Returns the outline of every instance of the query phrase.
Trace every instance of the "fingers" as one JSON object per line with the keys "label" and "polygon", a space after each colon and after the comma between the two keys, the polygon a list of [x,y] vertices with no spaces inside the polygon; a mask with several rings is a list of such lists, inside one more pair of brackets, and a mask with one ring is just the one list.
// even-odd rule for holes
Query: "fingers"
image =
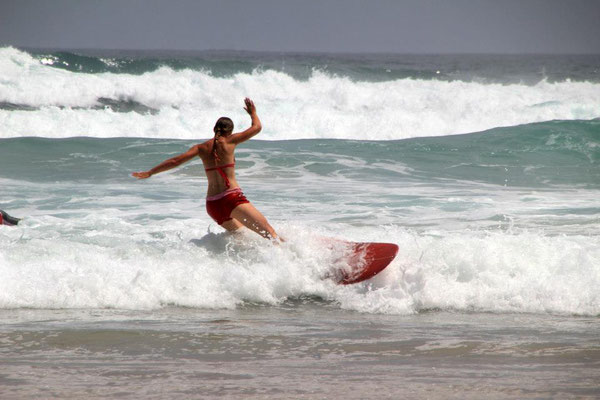
{"label": "fingers", "polygon": [[245,98],[244,101],[246,106],[243,108],[249,113],[250,113],[255,110],[255,106],[253,102],[250,98]]}
{"label": "fingers", "polygon": [[133,172],[131,175],[136,178],[139,179],[145,179],[149,177],[151,175],[147,172]]}

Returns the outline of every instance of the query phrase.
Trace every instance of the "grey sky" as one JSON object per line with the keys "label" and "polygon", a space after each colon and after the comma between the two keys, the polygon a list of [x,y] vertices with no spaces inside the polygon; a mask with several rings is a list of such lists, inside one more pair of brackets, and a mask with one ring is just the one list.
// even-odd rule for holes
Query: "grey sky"
{"label": "grey sky", "polygon": [[431,53],[600,53],[600,0],[399,0],[395,1],[321,0],[286,1],[282,0],[217,0],[203,1],[181,0],[162,1],[154,0],[56,0],[52,1],[0,0],[0,45],[50,48],[157,49],[205,50],[218,49],[276,51],[355,52]]}

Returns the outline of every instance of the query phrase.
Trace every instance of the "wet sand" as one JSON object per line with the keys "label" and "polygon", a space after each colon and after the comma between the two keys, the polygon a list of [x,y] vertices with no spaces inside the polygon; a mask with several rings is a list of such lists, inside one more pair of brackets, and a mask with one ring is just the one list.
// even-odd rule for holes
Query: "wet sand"
{"label": "wet sand", "polygon": [[364,314],[341,310],[334,304],[312,299],[300,299],[277,306],[247,305],[235,310],[207,310],[168,308],[157,311],[83,310],[2,310],[0,334],[0,398],[255,398],[425,398],[434,399],[457,398],[598,398],[600,394],[600,319],[591,317],[514,314],[454,313],[432,311],[410,316]]}

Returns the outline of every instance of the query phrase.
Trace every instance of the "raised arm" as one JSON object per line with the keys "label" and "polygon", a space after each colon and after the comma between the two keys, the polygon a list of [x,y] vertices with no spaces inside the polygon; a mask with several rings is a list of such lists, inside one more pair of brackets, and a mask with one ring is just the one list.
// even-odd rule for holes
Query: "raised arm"
{"label": "raised arm", "polygon": [[200,145],[195,145],[186,152],[176,156],[164,161],[151,169],[147,171],[137,172],[133,172],[131,176],[141,179],[145,179],[157,173],[163,172],[178,166],[186,162],[199,155],[200,149]]}
{"label": "raised arm", "polygon": [[261,123],[257,115],[256,108],[252,100],[248,98],[244,98],[245,106],[244,108],[251,118],[252,122],[251,127],[242,132],[236,133],[232,135],[228,138],[228,143],[238,144],[247,140],[248,140],[260,132],[262,128]]}

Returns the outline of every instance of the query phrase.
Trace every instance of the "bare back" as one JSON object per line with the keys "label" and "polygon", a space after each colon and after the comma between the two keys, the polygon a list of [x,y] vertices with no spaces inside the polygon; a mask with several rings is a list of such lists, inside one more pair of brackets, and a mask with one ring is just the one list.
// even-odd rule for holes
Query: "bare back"
{"label": "bare back", "polygon": [[261,124],[256,112],[256,108],[253,102],[249,98],[245,98],[245,111],[250,115],[252,123],[250,127],[241,132],[235,133],[231,133],[233,128],[233,124],[229,118],[225,117],[220,118],[217,123],[222,120],[228,120],[231,124],[228,133],[215,125],[215,138],[196,146],[197,155],[202,159],[208,181],[207,196],[212,196],[223,192],[228,189],[239,188],[235,175],[235,163],[234,150],[237,145],[248,140],[260,132],[262,128]]}
{"label": "bare back", "polygon": [[[234,152],[236,145],[229,139],[234,135],[230,135],[226,137],[221,136],[215,139],[211,139],[199,145],[198,146],[198,155],[202,161],[206,172],[208,183],[207,192],[207,196],[216,195],[228,189],[238,188],[239,186],[235,177],[235,166],[229,166],[221,169],[226,176],[229,182],[229,187],[227,187],[226,181],[215,167],[233,164],[235,163]],[[213,151],[213,146],[215,146],[219,161],[216,160]]]}

